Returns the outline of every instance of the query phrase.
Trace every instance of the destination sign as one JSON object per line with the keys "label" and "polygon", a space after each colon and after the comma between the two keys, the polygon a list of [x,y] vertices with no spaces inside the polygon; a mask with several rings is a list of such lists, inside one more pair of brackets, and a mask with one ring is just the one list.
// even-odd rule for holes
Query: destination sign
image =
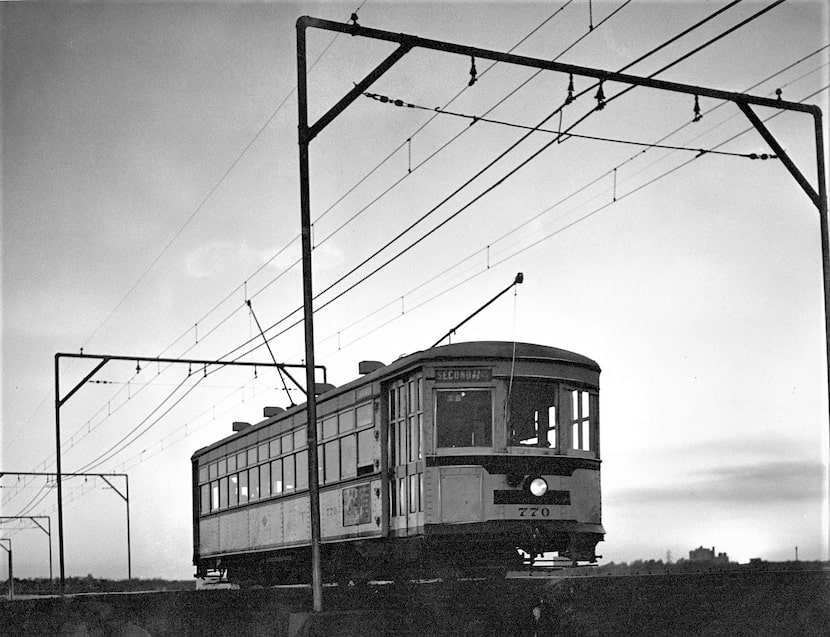
{"label": "destination sign", "polygon": [[452,382],[456,383],[477,382],[489,382],[492,377],[492,368],[475,368],[469,367],[467,368],[437,368],[435,371],[435,380],[438,382]]}

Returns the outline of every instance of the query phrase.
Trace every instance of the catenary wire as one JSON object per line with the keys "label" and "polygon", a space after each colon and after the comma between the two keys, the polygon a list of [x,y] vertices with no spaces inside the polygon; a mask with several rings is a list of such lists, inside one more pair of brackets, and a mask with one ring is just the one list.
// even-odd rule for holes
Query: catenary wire
{"label": "catenary wire", "polygon": [[[229,166],[185,221],[111,311],[86,340],[83,347],[87,346],[149,273],[214,194],[252,146],[275,118],[297,89],[296,84],[286,95],[280,103],[241,151],[233,160]],[[312,71],[342,33],[336,33],[309,67],[308,72]],[[30,423],[48,399],[48,394],[40,402],[26,424]],[[7,445],[7,448],[14,444],[28,428],[24,425]],[[207,313],[209,314],[239,290],[242,285],[236,288],[215,307]],[[162,351],[160,356],[188,334],[185,332]],[[264,268],[280,254],[282,250],[260,266],[253,276]],[[369,0],[364,0],[355,11],[356,14]]]}
{"label": "catenary wire", "polygon": [[[695,161],[696,157],[672,168],[660,175],[618,197],[615,201],[610,202],[594,210],[580,218],[511,254],[491,264],[495,267],[565,230],[607,208],[614,203],[634,194]],[[416,309],[456,288],[483,273],[479,272],[415,306],[411,310]],[[754,129],[750,127],[716,145],[717,148]],[[805,97],[802,102],[827,89],[827,86]],[[767,121],[782,114],[780,111],[763,120]]]}
{"label": "catenary wire", "polygon": [[[534,153],[531,157],[525,160],[501,179],[459,210],[428,232],[400,251],[395,255],[351,285],[321,306],[317,307],[315,311],[322,309],[356,287],[407,252],[413,247],[422,241],[463,211],[476,201],[502,183],[519,169],[552,145],[557,140],[553,140]],[[737,25],[730,28],[720,36],[713,38],[707,42],[681,57],[678,61],[667,66],[652,75],[655,75],[698,52],[704,48],[716,42],[726,35],[733,32],[737,29],[743,27],[751,21],[759,17],[784,0],[777,0],[779,1],[751,16]],[[436,206],[408,228],[387,243],[360,264],[338,279],[322,291],[315,295],[315,299],[326,293],[345,279],[400,238],[404,234],[427,216],[436,210],[438,206]],[[535,131],[529,131],[510,147],[505,151],[495,160],[491,162],[471,179],[466,182],[462,188],[473,179],[486,170]],[[300,311],[301,308],[298,308],[276,323],[265,330],[267,332]],[[564,103],[538,124],[541,126],[561,110],[565,105]],[[581,119],[571,125],[570,129],[596,110],[594,109]],[[230,352],[232,353],[249,344],[244,343]],[[447,200],[460,190],[459,189],[443,201]],[[300,322],[295,322],[289,328],[296,326]],[[663,48],[662,45],[655,50]],[[586,89],[583,93],[587,91],[591,89]]]}

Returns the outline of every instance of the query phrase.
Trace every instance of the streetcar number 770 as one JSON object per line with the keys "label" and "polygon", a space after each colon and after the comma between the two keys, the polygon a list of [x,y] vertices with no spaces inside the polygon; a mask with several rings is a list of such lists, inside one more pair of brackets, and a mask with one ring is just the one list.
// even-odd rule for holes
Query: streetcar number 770
{"label": "streetcar number 770", "polygon": [[550,517],[550,509],[546,507],[519,507],[519,513],[520,517]]}

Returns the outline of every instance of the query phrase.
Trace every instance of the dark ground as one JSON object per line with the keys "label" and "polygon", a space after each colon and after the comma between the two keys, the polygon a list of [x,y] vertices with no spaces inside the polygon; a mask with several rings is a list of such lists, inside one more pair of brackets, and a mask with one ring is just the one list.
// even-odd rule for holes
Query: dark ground
{"label": "dark ground", "polygon": [[[777,572],[763,571],[616,577],[603,576],[558,580],[513,580],[354,587],[324,589],[325,612],[297,630],[299,616],[294,615],[292,634],[336,636],[468,636],[492,637],[530,635],[531,608],[543,601],[546,632],[558,636],[671,636],[678,635],[735,636],[822,636],[830,634],[830,571]],[[311,611],[312,603],[309,589],[269,589],[248,591],[228,590],[163,592],[123,595],[101,595],[0,602],[0,635],[70,635],[74,634],[109,635],[146,634],[121,632],[126,621],[145,630],[154,637],[200,635],[221,636],[288,635],[290,613]]]}

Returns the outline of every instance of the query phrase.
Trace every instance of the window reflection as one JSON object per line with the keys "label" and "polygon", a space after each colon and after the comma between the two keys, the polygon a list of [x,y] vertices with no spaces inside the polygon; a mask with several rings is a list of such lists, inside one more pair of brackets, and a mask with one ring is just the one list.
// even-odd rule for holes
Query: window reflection
{"label": "window reflection", "polygon": [[557,384],[547,382],[515,380],[511,389],[508,404],[509,444],[514,445],[549,447],[557,447],[557,415],[556,406]]}
{"label": "window reflection", "polygon": [[436,392],[436,426],[438,447],[484,447],[492,445],[492,407],[491,390],[440,390]]}

